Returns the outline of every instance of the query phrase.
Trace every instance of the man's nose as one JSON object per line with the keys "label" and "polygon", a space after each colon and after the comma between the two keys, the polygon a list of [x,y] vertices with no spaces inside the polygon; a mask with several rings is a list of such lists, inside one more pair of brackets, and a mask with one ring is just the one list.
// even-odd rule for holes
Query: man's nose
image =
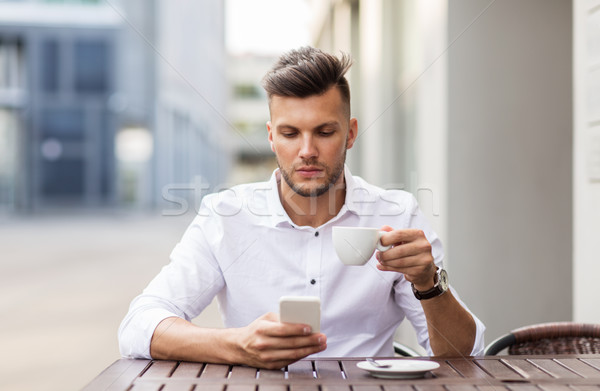
{"label": "man's nose", "polygon": [[313,138],[310,134],[302,138],[302,143],[301,148],[299,154],[301,158],[306,159],[314,157],[318,155],[318,151]]}

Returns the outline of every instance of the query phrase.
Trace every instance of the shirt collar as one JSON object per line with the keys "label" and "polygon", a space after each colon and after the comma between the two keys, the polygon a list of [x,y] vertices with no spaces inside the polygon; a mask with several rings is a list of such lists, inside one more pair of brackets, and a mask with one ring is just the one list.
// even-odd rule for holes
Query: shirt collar
{"label": "shirt collar", "polygon": [[286,223],[290,226],[294,225],[293,224],[283,207],[280,198],[278,189],[281,176],[279,168],[276,168],[273,172],[269,181],[268,204],[267,206],[271,220],[272,226],[279,226]]}
{"label": "shirt collar", "polygon": [[[361,206],[364,201],[364,196],[363,192],[368,192],[356,179],[351,173],[348,167],[344,165],[344,176],[346,188],[346,196],[344,204],[338,214],[325,224],[336,221],[345,214],[349,212],[356,214],[360,214]],[[272,226],[295,226],[287,214],[281,202],[278,189],[281,179],[280,169],[276,168],[273,172],[269,181],[268,204],[268,208]]]}

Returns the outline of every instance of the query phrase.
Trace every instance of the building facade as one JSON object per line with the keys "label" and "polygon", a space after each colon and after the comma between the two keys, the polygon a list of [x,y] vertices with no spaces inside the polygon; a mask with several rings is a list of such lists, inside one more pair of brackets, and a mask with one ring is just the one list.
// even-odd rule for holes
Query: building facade
{"label": "building facade", "polygon": [[446,261],[452,283],[467,303],[488,326],[487,341],[523,324],[572,319],[572,156],[572,3],[568,1],[520,1],[485,2],[469,0],[435,1],[355,0],[311,1],[318,16],[313,31],[316,44],[330,51],[348,50],[356,60],[350,75],[353,110],[358,119],[360,136],[348,157],[354,172],[381,186],[403,188],[413,193],[445,245]]}
{"label": "building facade", "polygon": [[31,211],[60,206],[76,207],[127,206],[188,208],[184,203],[198,196],[190,184],[200,177],[211,185],[227,174],[231,154],[222,141],[229,130],[225,116],[225,68],[223,3],[216,1],[170,3],[166,1],[9,1],[0,3],[0,164],[0,207],[8,210]]}

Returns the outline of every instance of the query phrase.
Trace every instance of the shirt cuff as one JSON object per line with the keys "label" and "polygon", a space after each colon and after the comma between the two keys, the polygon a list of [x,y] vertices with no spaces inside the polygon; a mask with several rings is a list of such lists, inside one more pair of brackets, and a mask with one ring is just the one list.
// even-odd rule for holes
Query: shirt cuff
{"label": "shirt cuff", "polygon": [[472,351],[470,356],[480,356],[484,355],[485,344],[484,340],[484,336],[485,326],[475,315],[471,314],[476,324],[476,336]]}
{"label": "shirt cuff", "polygon": [[152,359],[150,352],[150,345],[155,330],[159,323],[165,319],[171,317],[179,317],[179,316],[163,308],[152,308],[141,311],[132,318],[122,329],[119,336],[119,349],[122,356],[126,358],[133,358]]}

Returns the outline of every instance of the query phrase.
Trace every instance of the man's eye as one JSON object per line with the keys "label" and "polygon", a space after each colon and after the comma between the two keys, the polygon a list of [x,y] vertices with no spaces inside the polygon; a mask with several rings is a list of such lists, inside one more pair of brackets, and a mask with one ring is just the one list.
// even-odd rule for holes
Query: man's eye
{"label": "man's eye", "polygon": [[318,133],[322,136],[326,136],[324,137],[330,136],[334,134],[334,131],[322,131]]}
{"label": "man's eye", "polygon": [[297,134],[293,132],[285,132],[287,133],[282,133],[282,136],[287,138],[291,138],[295,136]]}

